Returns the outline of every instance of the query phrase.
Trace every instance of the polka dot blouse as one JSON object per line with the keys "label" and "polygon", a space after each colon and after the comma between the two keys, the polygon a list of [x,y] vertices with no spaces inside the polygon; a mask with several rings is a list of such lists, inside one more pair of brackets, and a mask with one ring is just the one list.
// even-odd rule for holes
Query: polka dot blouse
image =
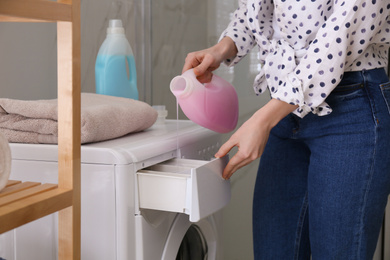
{"label": "polka dot blouse", "polygon": [[378,68],[387,66],[390,41],[390,0],[385,0],[241,0],[239,7],[234,13],[234,17],[226,30],[222,33],[221,38],[228,36],[235,42],[238,50],[237,56],[225,62],[229,65],[233,65],[240,61],[256,44],[259,49],[262,68],[254,83],[255,93],[260,94],[268,88],[273,98],[299,106],[294,113],[301,117],[311,112],[320,115],[327,115],[332,111],[325,100],[330,93],[340,81],[344,72]]}

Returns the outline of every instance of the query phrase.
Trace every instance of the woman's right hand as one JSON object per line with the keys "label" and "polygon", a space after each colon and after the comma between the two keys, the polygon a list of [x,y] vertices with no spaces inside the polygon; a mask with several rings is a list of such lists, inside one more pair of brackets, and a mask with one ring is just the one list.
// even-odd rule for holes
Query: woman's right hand
{"label": "woman's right hand", "polygon": [[188,70],[193,68],[198,80],[203,83],[210,82],[212,77],[212,71],[216,70],[220,65],[223,60],[233,57],[237,54],[237,50],[235,44],[232,39],[228,37],[224,37],[220,42],[213,46],[207,49],[190,53],[186,57],[182,72],[183,73]]}

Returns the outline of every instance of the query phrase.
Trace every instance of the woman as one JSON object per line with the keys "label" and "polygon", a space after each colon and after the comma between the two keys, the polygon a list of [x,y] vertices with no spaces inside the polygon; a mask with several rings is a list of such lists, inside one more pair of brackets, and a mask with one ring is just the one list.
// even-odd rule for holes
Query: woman
{"label": "woman", "polygon": [[201,82],[208,82],[222,61],[232,66],[240,61],[254,46],[258,46],[262,68],[254,83],[255,94],[261,94],[268,88],[272,98],[236,131],[217,153],[216,157],[225,156],[235,145],[239,148],[223,172],[223,177],[227,179],[238,169],[261,157],[255,188],[253,206],[253,231],[255,259],[310,259],[311,254],[313,259],[372,259],[374,252],[390,188],[390,84],[384,69],[387,65],[390,36],[390,3],[386,0],[313,0],[309,1],[263,0],[241,1],[232,21],[222,35],[219,43],[207,49],[188,54],[182,72],[192,68]]}

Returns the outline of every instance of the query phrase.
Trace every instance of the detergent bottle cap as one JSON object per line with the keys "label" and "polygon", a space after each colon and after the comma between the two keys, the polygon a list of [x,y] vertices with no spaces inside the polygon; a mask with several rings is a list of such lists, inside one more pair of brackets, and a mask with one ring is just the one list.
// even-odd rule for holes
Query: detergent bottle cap
{"label": "detergent bottle cap", "polygon": [[177,97],[181,97],[184,98],[191,94],[194,88],[192,80],[190,78],[183,76],[177,76],[173,78],[170,85],[170,89],[173,94]]}
{"label": "detergent bottle cap", "polygon": [[122,22],[120,19],[111,19],[113,20],[109,20],[109,27],[107,29],[107,34],[124,34],[124,30]]}
{"label": "detergent bottle cap", "polygon": [[160,125],[165,123],[165,120],[168,114],[168,110],[167,112],[165,105],[154,105],[153,108],[157,111],[158,115],[157,119],[155,123],[156,125]]}

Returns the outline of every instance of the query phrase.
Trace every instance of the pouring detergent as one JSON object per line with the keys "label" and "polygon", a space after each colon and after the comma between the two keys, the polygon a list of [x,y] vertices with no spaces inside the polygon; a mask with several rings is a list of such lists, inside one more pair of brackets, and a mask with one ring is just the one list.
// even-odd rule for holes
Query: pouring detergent
{"label": "pouring detergent", "polygon": [[199,125],[219,133],[226,133],[235,129],[238,119],[238,99],[237,94],[233,86],[228,82],[216,75],[213,75],[211,82],[203,84],[198,81],[192,69],[185,71],[181,76],[174,77],[170,84],[170,90],[175,95],[180,106],[185,115],[192,121]]}

